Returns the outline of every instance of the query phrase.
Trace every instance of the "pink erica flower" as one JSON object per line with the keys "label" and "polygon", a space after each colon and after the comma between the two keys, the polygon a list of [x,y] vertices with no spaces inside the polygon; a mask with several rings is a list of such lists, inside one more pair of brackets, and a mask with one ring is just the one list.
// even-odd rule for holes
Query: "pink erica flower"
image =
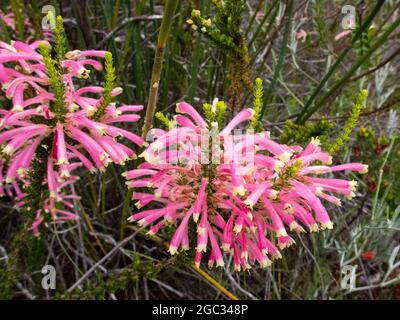
{"label": "pink erica flower", "polygon": [[[31,227],[31,229],[34,235],[39,235],[39,226],[45,221],[48,223],[61,223],[68,220],[76,220],[78,216],[73,212],[74,204],[74,200],[78,200],[81,198],[70,191],[72,191],[70,187],[78,178],[77,176],[70,176],[67,178],[62,178],[59,172],[55,171],[54,162],[50,155],[47,164],[47,170],[46,181],[49,193],[45,199],[42,208],[37,209],[35,219]],[[74,165],[70,165],[72,171]]]}
{"label": "pink erica flower", "polygon": [[[263,267],[269,267],[272,258],[281,258],[281,250],[295,243],[289,232],[305,232],[303,225],[312,231],[331,227],[332,223],[322,201],[326,201],[340,205],[340,200],[329,193],[338,193],[348,197],[354,196],[355,182],[330,178],[316,178],[315,174],[328,174],[341,170],[366,171],[366,166],[356,163],[330,167],[331,157],[320,149],[318,140],[314,139],[306,148],[279,144],[270,139],[268,132],[235,132],[239,126],[251,119],[254,113],[252,109],[243,109],[222,130],[218,130],[216,123],[209,123],[189,104],[182,102],[177,105],[176,127],[169,130],[152,129],[154,140],[142,154],[146,161],[136,169],[124,173],[129,187],[136,189],[132,196],[140,211],[130,216],[130,221],[138,221],[140,225],[149,227],[149,235],[155,234],[168,225],[176,225],[176,230],[170,241],[169,253],[175,254],[180,250],[194,250],[194,261],[198,266],[205,255],[209,265],[224,266],[222,251],[231,255],[236,270],[248,269],[256,262]],[[219,151],[215,154],[208,154],[210,148]],[[216,135],[211,133],[217,128]]]}
{"label": "pink erica flower", "polygon": [[355,22],[352,18],[348,18],[347,23],[347,30],[345,30],[341,32],[336,35],[334,40],[337,41],[347,36],[352,33],[352,32],[355,28]]}
{"label": "pink erica flower", "polygon": [[15,24],[14,17],[13,13],[9,13],[5,14],[1,9],[0,12],[0,20],[8,27],[13,30],[15,30]]}
{"label": "pink erica flower", "polygon": [[[55,109],[55,96],[51,87],[47,68],[39,51],[39,41],[28,44],[18,41],[10,43],[0,42],[0,82],[5,95],[9,100],[9,106],[0,110],[0,152],[8,158],[1,161],[1,192],[18,192],[19,207],[24,205],[23,199],[25,194],[9,184],[28,186],[32,161],[36,160],[36,154],[39,146],[47,149],[49,153],[46,178],[49,195],[39,212],[34,231],[46,212],[50,213],[53,219],[62,221],[72,217],[69,211],[59,211],[55,205],[62,197],[57,196],[60,185],[71,184],[76,180],[70,172],[82,165],[91,172],[104,171],[109,163],[123,164],[128,160],[136,157],[132,145],[141,146],[145,144],[143,139],[130,131],[120,128],[117,124],[138,122],[139,117],[135,112],[140,111],[143,106],[129,105],[120,106],[113,102],[103,106],[103,98],[104,88],[99,86],[78,86],[77,78],[88,78],[91,69],[102,70],[102,64],[95,59],[105,57],[105,51],[97,51],[93,50],[68,52],[61,64],[63,72],[61,76],[64,87],[64,103],[62,113]],[[122,89],[118,87],[112,90],[111,96],[115,98],[122,93]],[[104,109],[98,114],[99,107]]]}
{"label": "pink erica flower", "polygon": [[[23,21],[24,27],[25,38],[24,40],[29,43],[40,37],[44,37],[42,38],[49,41],[53,39],[53,34],[50,27],[47,28],[43,27],[41,31],[42,34],[38,34],[34,27],[33,28],[32,23],[29,18],[30,17],[25,16]],[[0,20],[2,21],[13,38],[16,37],[16,31],[17,33],[15,17],[13,12],[5,13],[0,9]],[[24,14],[21,10],[22,16]],[[8,10],[11,11],[10,7]]]}
{"label": "pink erica flower", "polygon": [[345,37],[350,34],[351,34],[352,30],[347,30],[343,31],[339,33],[335,36],[334,40],[337,41]]}

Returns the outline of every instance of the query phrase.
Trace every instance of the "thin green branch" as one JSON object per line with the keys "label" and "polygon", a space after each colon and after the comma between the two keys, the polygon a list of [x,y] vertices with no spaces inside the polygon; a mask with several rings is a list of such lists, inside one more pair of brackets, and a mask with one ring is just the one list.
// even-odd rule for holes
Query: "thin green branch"
{"label": "thin green branch", "polygon": [[293,0],[289,0],[286,10],[286,15],[285,13],[286,20],[286,24],[282,41],[281,49],[277,64],[274,69],[273,78],[267,92],[265,96],[263,107],[259,116],[259,120],[261,121],[265,113],[267,105],[271,102],[272,95],[281,72],[287,47],[287,45],[291,28],[291,23],[293,11],[294,2]]}
{"label": "thin green branch", "polygon": [[155,112],[158,94],[158,90],[159,86],[163,60],[164,52],[170,32],[170,30],[173,20],[174,14],[177,8],[179,1],[177,0],[168,0],[165,7],[165,11],[163,17],[159,33],[153,66],[150,86],[149,93],[149,98],[146,110],[146,114],[144,120],[144,125],[142,131],[142,136],[145,138],[147,134],[151,127]]}

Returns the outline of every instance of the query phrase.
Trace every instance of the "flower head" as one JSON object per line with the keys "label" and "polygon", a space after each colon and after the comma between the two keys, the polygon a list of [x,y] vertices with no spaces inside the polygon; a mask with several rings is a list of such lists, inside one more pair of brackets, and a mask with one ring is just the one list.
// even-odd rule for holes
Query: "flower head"
{"label": "flower head", "polygon": [[[128,141],[140,146],[144,144],[143,139],[131,132],[116,126],[117,123],[135,122],[140,118],[135,112],[141,110],[143,106],[127,105],[117,106],[114,100],[123,91],[119,87],[113,88],[113,83],[106,83],[105,87],[95,86],[78,86],[76,79],[88,77],[90,67],[100,71],[103,65],[94,58],[105,57],[107,52],[90,50],[86,51],[75,51],[67,53],[64,59],[57,63],[47,54],[48,44],[44,42],[34,42],[30,44],[15,41],[10,44],[0,41],[0,83],[11,106],[7,109],[0,109],[0,150],[2,154],[1,181],[3,188],[10,183],[26,185],[32,169],[32,162],[39,161],[41,166],[47,166],[47,181],[49,196],[40,208],[36,208],[40,214],[36,222],[48,211],[53,217],[63,221],[66,216],[71,217],[64,211],[59,218],[59,211],[54,206],[54,202],[61,197],[56,196],[60,185],[71,184],[74,180],[71,171],[81,164],[93,173],[97,169],[101,171],[111,162],[121,164],[136,156],[131,146],[126,145]],[[39,146],[48,155],[44,159],[38,160],[37,154]],[[108,79],[113,79],[112,74]]]}
{"label": "flower head", "polygon": [[[322,201],[328,201],[340,206],[340,200],[329,193],[337,193],[350,197],[354,195],[355,183],[344,180],[328,178],[318,178],[313,175],[332,173],[340,170],[365,171],[367,166],[357,163],[329,167],[333,159],[319,147],[319,141],[315,139],[306,147],[282,145],[270,139],[268,132],[255,133],[250,131],[236,131],[238,126],[253,118],[253,109],[243,109],[221,130],[215,130],[217,123],[203,119],[190,104],[183,102],[177,105],[177,112],[183,114],[175,117],[177,126],[167,131],[155,128],[152,132],[155,139],[141,155],[146,161],[136,169],[124,173],[130,188],[141,188],[133,193],[133,198],[141,211],[132,215],[129,220],[138,221],[143,226],[150,226],[149,234],[155,234],[164,226],[172,224],[177,226],[170,243],[169,252],[174,255],[181,249],[195,248],[195,263],[199,265],[203,256],[207,254],[209,265],[224,266],[222,251],[232,255],[236,270],[248,269],[256,262],[263,267],[269,267],[272,258],[281,258],[280,250],[295,243],[289,232],[305,232],[304,226],[311,232],[321,229],[331,229],[333,225]],[[153,208],[143,209],[152,203]],[[143,188],[148,188],[148,192],[142,192]]]}

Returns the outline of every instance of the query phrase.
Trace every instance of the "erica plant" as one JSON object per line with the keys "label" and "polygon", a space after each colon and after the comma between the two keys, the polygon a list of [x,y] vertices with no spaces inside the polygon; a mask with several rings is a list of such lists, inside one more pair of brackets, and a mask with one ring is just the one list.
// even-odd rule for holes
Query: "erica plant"
{"label": "erica plant", "polygon": [[[15,205],[28,212],[33,222],[31,228],[36,236],[43,221],[58,223],[76,219],[74,204],[79,197],[71,187],[78,178],[74,170],[82,166],[91,172],[102,171],[111,163],[122,164],[136,156],[131,144],[146,148],[140,156],[145,160],[137,168],[124,173],[128,187],[135,189],[132,196],[139,211],[129,218],[150,229],[148,234],[153,235],[163,228],[171,225],[174,234],[169,241],[169,251],[173,256],[182,249],[189,252],[198,267],[206,254],[209,266],[224,266],[223,252],[232,256],[235,270],[247,270],[257,262],[263,267],[271,266],[271,259],[283,257],[280,251],[295,243],[291,232],[313,232],[334,227],[326,208],[327,202],[340,206],[342,201],[333,194],[340,194],[350,199],[355,195],[356,182],[333,178],[333,172],[348,170],[363,173],[367,171],[367,166],[360,163],[350,163],[332,166],[332,156],[346,140],[355,124],[366,96],[366,91],[360,94],[348,126],[328,152],[321,150],[319,138],[312,138],[307,146],[281,144],[273,140],[260,120],[264,114],[262,84],[261,78],[255,81],[253,108],[243,108],[225,125],[227,105],[217,99],[211,104],[203,104],[204,118],[187,102],[178,103],[173,121],[160,112],[157,116],[167,129],[151,129],[148,136],[154,140],[148,145],[140,136],[116,126],[116,123],[137,122],[139,117],[135,112],[142,110],[142,106],[132,105],[117,106],[116,98],[123,90],[115,85],[116,78],[111,53],[97,50],[67,51],[62,18],[58,16],[52,37],[54,50],[48,41],[0,42],[0,81],[5,97],[11,102],[0,110],[0,145],[1,149],[0,170],[0,194],[16,199]],[[170,1],[161,30],[152,79],[143,135],[150,129],[156,105],[163,55],[177,1]],[[244,66],[248,66],[247,50],[241,33],[233,25],[238,44],[216,29],[195,10],[188,22],[218,40],[227,42]],[[90,69],[101,71],[103,66],[97,59],[104,59],[105,78],[102,86],[93,84],[90,77]],[[235,6],[230,2],[228,7],[219,7],[219,22],[227,20]],[[15,27],[15,14],[0,16],[10,28]],[[242,91],[248,81],[248,73],[242,72]],[[232,103],[236,105],[241,100],[237,96]],[[238,9],[242,10],[243,1]]]}
{"label": "erica plant", "polygon": [[[259,102],[262,92],[258,89],[255,95],[255,109],[242,109],[227,125],[223,126],[226,107],[224,103],[216,101],[211,105],[204,104],[205,119],[190,105],[184,102],[178,103],[176,110],[179,114],[172,121],[163,115],[158,115],[169,130],[155,129],[151,131],[155,139],[141,155],[146,160],[138,168],[123,174],[128,180],[127,185],[135,190],[133,196],[140,211],[129,218],[143,226],[150,226],[149,235],[155,234],[162,228],[170,225],[177,226],[170,241],[169,252],[175,255],[181,248],[192,253],[195,263],[199,266],[203,256],[207,254],[209,266],[224,266],[223,251],[233,256],[235,270],[247,270],[257,261],[263,268],[271,265],[271,258],[281,258],[280,250],[295,243],[289,231],[305,232],[304,226],[310,233],[323,229],[332,229],[333,224],[323,202],[330,202],[340,206],[342,202],[331,193],[337,193],[350,198],[354,196],[356,182],[328,177],[315,177],[322,174],[326,175],[339,171],[348,170],[364,173],[368,167],[360,163],[353,163],[331,166],[332,157],[320,148],[318,139],[313,139],[305,148],[280,144],[270,138],[270,133],[266,131],[256,132],[252,129],[258,127],[256,118],[260,109]],[[246,122],[250,122],[250,130],[234,130]],[[145,193],[142,188],[148,188]]]}
{"label": "erica plant", "polygon": [[[77,167],[82,166],[92,172],[98,170],[103,171],[109,163],[122,164],[135,155],[128,142],[141,146],[145,143],[141,138],[133,133],[115,126],[116,123],[135,122],[140,118],[133,112],[141,110],[143,106],[129,105],[117,106],[116,98],[123,90],[115,85],[115,77],[111,53],[104,51],[66,51],[62,18],[58,17],[54,32],[55,44],[55,53],[47,42],[39,41],[28,43],[14,41],[10,43],[0,42],[0,82],[5,95],[10,101],[10,107],[2,106],[0,124],[0,146],[1,150],[0,169],[1,195],[6,194],[17,199],[16,205],[35,218],[31,228],[36,235],[39,231],[38,227],[43,220],[60,222],[77,218],[73,209],[73,200],[77,197],[69,187],[79,178],[72,174]],[[105,58],[105,81],[102,86],[92,85],[90,79],[90,69],[102,70],[102,65],[96,58]],[[79,79],[86,79],[86,86],[81,85]]]}

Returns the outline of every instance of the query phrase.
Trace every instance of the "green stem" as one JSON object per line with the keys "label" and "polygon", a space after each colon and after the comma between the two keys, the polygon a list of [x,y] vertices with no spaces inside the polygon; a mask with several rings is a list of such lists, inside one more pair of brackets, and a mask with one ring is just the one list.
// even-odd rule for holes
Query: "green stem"
{"label": "green stem", "polygon": [[[136,53],[134,57],[133,69],[135,84],[136,82],[135,99],[139,101],[143,101],[145,96],[145,77],[142,75],[148,74],[147,69],[145,69],[142,62],[143,61],[144,49],[140,46],[136,46]],[[136,24],[132,24],[133,36],[133,43],[140,43],[141,40],[140,35],[140,21]],[[133,15],[138,16],[142,14],[145,0],[137,4],[135,14]]]}
{"label": "green stem", "polygon": [[8,43],[9,42],[11,41],[11,38],[8,32],[7,28],[5,24],[1,19],[0,22],[0,40],[2,40]]}
{"label": "green stem", "polygon": [[256,39],[262,29],[262,28],[272,12],[276,5],[280,1],[276,0],[275,0],[268,10],[265,14],[263,18],[251,39],[248,44],[248,48],[251,48],[251,46]]}
{"label": "green stem", "polygon": [[11,9],[14,15],[15,24],[17,31],[19,39],[25,39],[25,36],[24,19],[22,11],[21,4],[19,0],[12,0],[11,3]]}
{"label": "green stem", "polygon": [[383,171],[385,167],[390,154],[391,154],[396,137],[394,137],[391,142],[389,147],[387,150],[387,152],[382,164],[379,170],[379,174],[377,188],[374,199],[373,203],[371,220],[375,220],[378,201],[382,183]]}
{"label": "green stem", "polygon": [[173,17],[179,2],[179,0],[168,0],[166,4],[165,9],[158,37],[157,46],[153,65],[152,74],[149,92],[149,98],[147,106],[146,111],[142,133],[142,137],[145,138],[147,134],[151,127],[153,118],[155,113],[160,79],[162,67],[164,52],[170,31],[171,26],[173,21]]}
{"label": "green stem", "polygon": [[194,50],[192,66],[191,71],[191,83],[188,91],[187,98],[188,103],[192,103],[194,98],[198,83],[198,77],[200,60],[202,52],[202,47],[200,39],[200,34],[198,35]]}
{"label": "green stem", "polygon": [[269,103],[271,99],[272,95],[274,89],[282,68],[285,54],[287,47],[287,43],[289,38],[289,34],[291,29],[291,22],[293,10],[294,2],[293,0],[289,0],[287,7],[286,14],[286,24],[282,41],[281,49],[279,57],[277,64],[274,69],[273,79],[272,80],[265,97],[263,107],[260,114],[259,121],[263,118],[266,108]]}
{"label": "green stem", "polygon": [[112,26],[112,30],[117,24],[118,18],[120,6],[120,0],[117,0],[115,3],[114,7],[112,20],[111,24]]}
{"label": "green stem", "polygon": [[101,213],[100,213],[102,217],[104,217],[106,205],[106,199],[107,181],[107,171],[105,171],[101,176],[101,200],[100,198]]}
{"label": "green stem", "polygon": [[120,235],[120,239],[121,241],[124,237],[124,232],[128,215],[130,210],[129,211],[130,204],[133,194],[133,189],[129,189],[126,194],[124,199],[122,212],[121,216]]}

